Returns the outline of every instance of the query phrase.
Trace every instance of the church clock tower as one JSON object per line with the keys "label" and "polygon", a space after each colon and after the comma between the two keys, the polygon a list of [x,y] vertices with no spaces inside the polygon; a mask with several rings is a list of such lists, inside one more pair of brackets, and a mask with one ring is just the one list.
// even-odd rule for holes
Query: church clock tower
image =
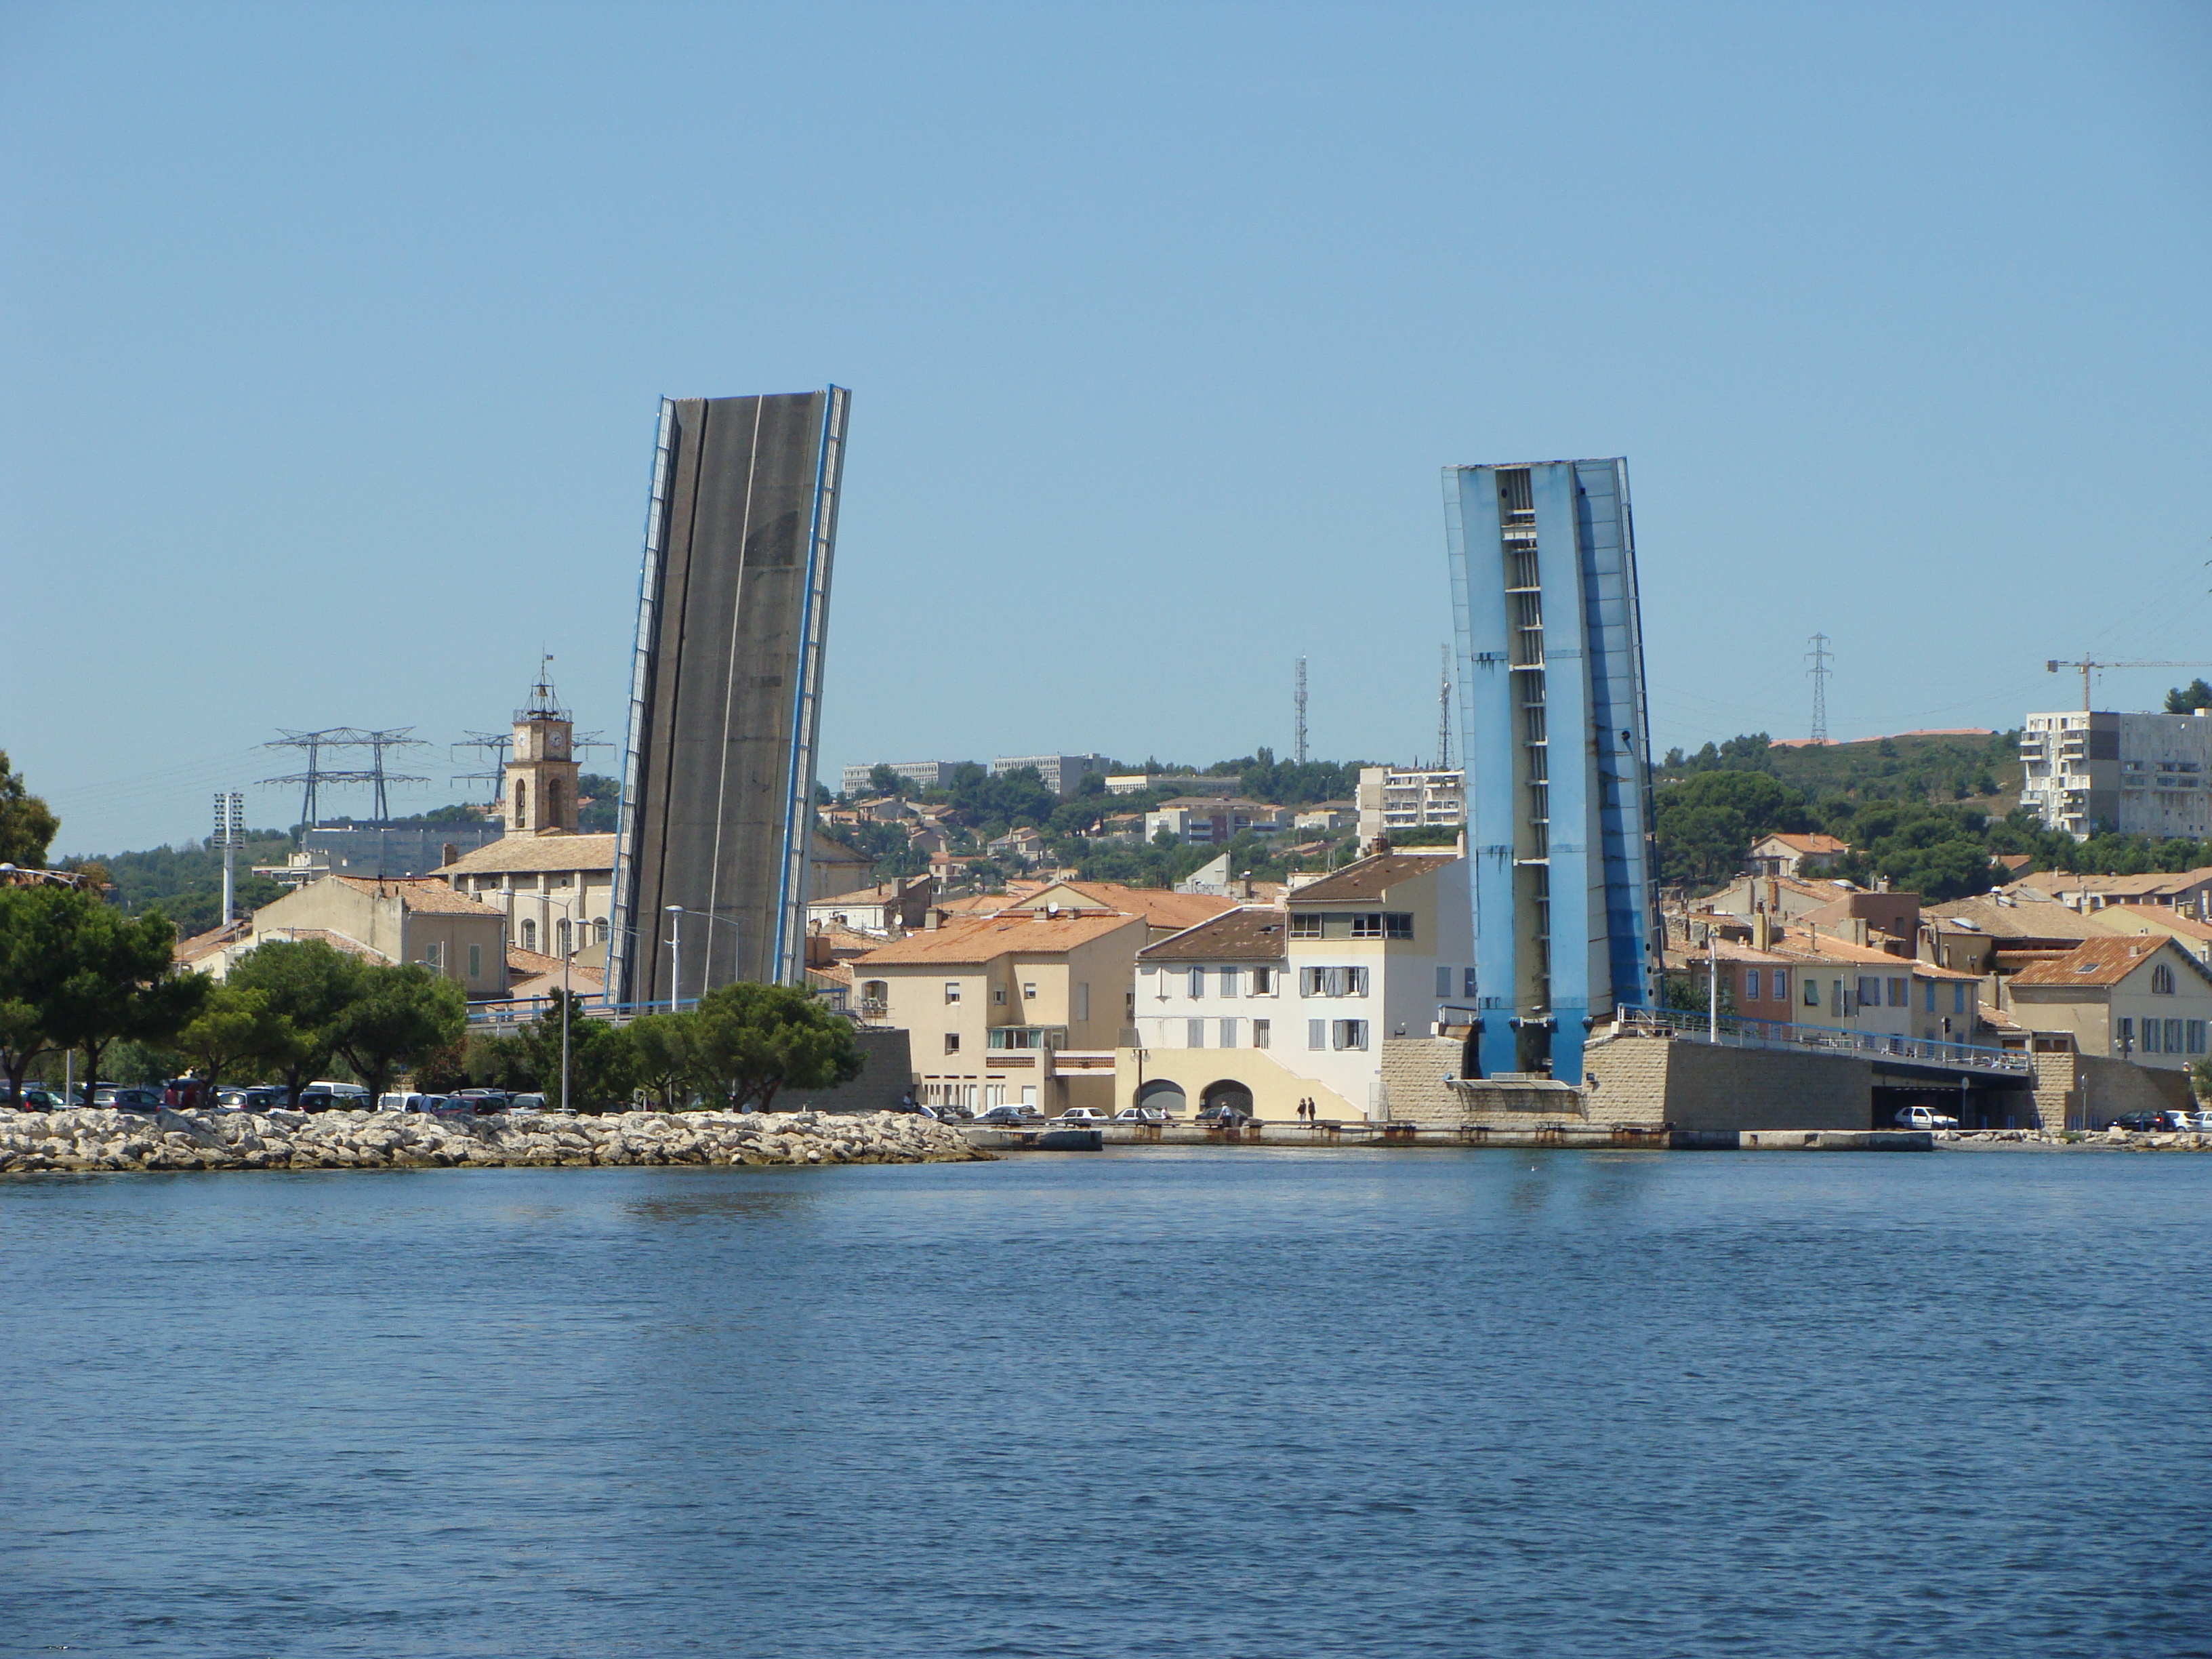
{"label": "church clock tower", "polygon": [[574,758],[573,720],[570,711],[558,704],[550,680],[549,655],[526,707],[515,712],[511,759],[506,763],[503,810],[508,834],[574,832],[576,827],[579,764]]}

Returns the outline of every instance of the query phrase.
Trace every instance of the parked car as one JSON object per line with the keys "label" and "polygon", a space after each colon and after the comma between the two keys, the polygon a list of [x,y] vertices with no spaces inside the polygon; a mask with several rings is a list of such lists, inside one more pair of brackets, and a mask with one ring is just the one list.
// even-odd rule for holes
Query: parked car
{"label": "parked car", "polygon": [[283,1107],[287,1092],[282,1088],[265,1085],[226,1088],[217,1091],[215,1103],[218,1109],[246,1110],[260,1114]]}
{"label": "parked car", "polygon": [[1913,1129],[1957,1129],[1960,1126],[1956,1118],[1926,1107],[1915,1105],[1899,1109],[1893,1121],[1899,1127]]}
{"label": "parked car", "polygon": [[1109,1115],[1087,1108],[1069,1108],[1051,1121],[1064,1126],[1097,1127],[1113,1121]]}
{"label": "parked car", "polygon": [[380,1096],[377,1102],[377,1110],[418,1113],[447,1109],[451,1103],[447,1096],[414,1092],[392,1092]]}
{"label": "parked car", "polygon": [[161,1109],[162,1100],[160,1093],[150,1088],[134,1086],[103,1086],[94,1091],[94,1103],[96,1107],[147,1113],[157,1112]]}
{"label": "parked car", "polygon": [[1113,1121],[1125,1122],[1152,1123],[1163,1123],[1168,1121],[1168,1114],[1158,1109],[1133,1105],[1122,1109],[1115,1114]]}
{"label": "parked car", "polygon": [[547,1109],[545,1097],[543,1094],[525,1092],[509,1097],[507,1109],[511,1113],[541,1113]]}
{"label": "parked car", "polygon": [[2212,1133],[2212,1109],[2201,1109],[2190,1115],[2193,1130],[2201,1133]]}
{"label": "parked car", "polygon": [[173,1109],[194,1110],[207,1103],[206,1080],[191,1076],[168,1079],[161,1091],[163,1106]]}
{"label": "parked car", "polygon": [[1020,1107],[1012,1105],[1000,1105],[990,1109],[982,1113],[975,1121],[985,1124],[1020,1126],[1029,1121]]}
{"label": "parked car", "polygon": [[2174,1109],[2124,1114],[2112,1120],[2112,1127],[2136,1133],[2175,1133],[2185,1132],[2194,1127],[2191,1115]]}
{"label": "parked car", "polygon": [[62,1109],[63,1103],[58,1097],[44,1088],[35,1085],[26,1085],[19,1093],[10,1094],[0,1090],[0,1108],[33,1111],[52,1111]]}
{"label": "parked car", "polygon": [[1202,1123],[1215,1123],[1231,1127],[1251,1120],[1252,1115],[1238,1108],[1224,1104],[1204,1106],[1197,1115],[1196,1121]]}
{"label": "parked car", "polygon": [[512,1097],[505,1091],[485,1088],[470,1088],[454,1091],[451,1097],[456,1104],[465,1103],[476,1110],[497,1112],[509,1109]]}

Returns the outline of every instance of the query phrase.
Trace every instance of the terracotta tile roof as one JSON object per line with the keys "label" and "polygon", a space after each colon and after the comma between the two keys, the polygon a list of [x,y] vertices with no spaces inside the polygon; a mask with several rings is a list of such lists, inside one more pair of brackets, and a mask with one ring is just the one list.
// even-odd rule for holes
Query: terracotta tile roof
{"label": "terracotta tile roof", "polygon": [[252,934],[251,918],[242,918],[212,930],[179,941],[173,949],[173,961],[179,965],[197,961],[230,944],[242,941]]}
{"label": "terracotta tile roof", "polygon": [[1437,852],[1395,852],[1372,855],[1287,894],[1287,902],[1293,904],[1379,901],[1391,887],[1434,871],[1461,856],[1454,850]]}
{"label": "terracotta tile roof", "polygon": [[558,971],[561,959],[556,956],[526,950],[509,945],[506,951],[506,962],[511,975],[534,975]]}
{"label": "terracotta tile roof", "polygon": [[1139,887],[1112,882],[1061,881],[1042,886],[1005,908],[1039,908],[1055,902],[1070,908],[1101,908],[1143,916],[1150,927],[1181,930],[1236,908],[1236,901],[1221,896],[1177,893],[1170,889]]}
{"label": "terracotta tile roof", "polygon": [[468,852],[434,873],[438,875],[550,871],[612,871],[617,838],[613,833],[584,834],[512,834]]}
{"label": "terracotta tile roof", "polygon": [[2069,873],[2053,872],[2040,872],[2024,878],[2019,884],[2050,894],[2076,893],[2147,896],[2165,894],[2179,894],[2212,883],[2212,866],[2179,872],[2155,872],[2126,876]]}
{"label": "terracotta tile roof", "polygon": [[1845,854],[1850,850],[1848,843],[1825,834],[1798,834],[1777,832],[1759,838],[1759,845],[1772,842],[1778,842],[1800,854]]}
{"label": "terracotta tile roof", "polygon": [[939,929],[923,931],[885,945],[854,961],[862,968],[929,963],[980,964],[1012,954],[1050,954],[1066,951],[1134,925],[1138,918],[1119,914],[1047,918],[1040,913],[1023,911],[951,922]]}
{"label": "terracotta tile roof", "polygon": [[366,895],[379,898],[398,897],[405,911],[419,913],[479,916],[504,921],[503,912],[457,891],[435,877],[392,878],[364,878],[334,876],[326,878]]}
{"label": "terracotta tile roof", "polygon": [[2000,939],[2043,939],[2074,940],[2102,936],[2108,931],[2096,921],[2049,900],[2017,900],[2002,903],[1984,896],[1923,907],[1923,917],[1940,922],[1972,923],[1971,930]]}
{"label": "terracotta tile roof", "polygon": [[1272,908],[1249,907],[1234,909],[1186,929],[1142,950],[1139,957],[1149,962],[1274,961],[1285,957],[1286,913]]}
{"label": "terracotta tile roof", "polygon": [[853,982],[853,975],[849,964],[842,962],[834,962],[827,966],[806,969],[805,973],[809,985],[849,988]]}
{"label": "terracotta tile roof", "polygon": [[2169,959],[2188,963],[2200,977],[2212,981],[2212,976],[2196,958],[2169,939],[2151,939],[2137,937],[2088,939],[2064,955],[2039,961],[2022,969],[2009,982],[2014,988],[2072,986],[2110,986],[2118,983],[2163,951],[2169,953]]}
{"label": "terracotta tile roof", "polygon": [[1826,935],[1808,936],[1801,933],[1790,933],[1775,940],[1775,951],[1785,958],[1805,962],[1820,962],[1842,966],[1882,967],[1887,972],[1942,981],[1977,981],[1978,975],[1950,969],[1910,957],[1902,957]]}

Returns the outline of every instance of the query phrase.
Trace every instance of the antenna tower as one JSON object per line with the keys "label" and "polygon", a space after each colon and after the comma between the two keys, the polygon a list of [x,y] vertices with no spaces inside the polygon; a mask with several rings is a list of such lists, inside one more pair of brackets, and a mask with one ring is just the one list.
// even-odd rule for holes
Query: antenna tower
{"label": "antenna tower", "polygon": [[1441,673],[1440,677],[1437,769],[1445,770],[1451,769],[1450,706],[1451,693],[1450,646],[1446,644],[1440,647]]}
{"label": "antenna tower", "polygon": [[1810,738],[1814,744],[1825,744],[1828,739],[1826,706],[1826,680],[1832,671],[1826,665],[1833,653],[1827,650],[1828,638],[1824,633],[1816,633],[1808,641],[1814,648],[1805,654],[1813,665],[1807,672],[1813,682],[1813,700]]}
{"label": "antenna tower", "polygon": [[1308,758],[1307,708],[1307,659],[1301,654],[1296,660],[1294,702],[1295,716],[1293,751],[1296,763],[1304,765]]}

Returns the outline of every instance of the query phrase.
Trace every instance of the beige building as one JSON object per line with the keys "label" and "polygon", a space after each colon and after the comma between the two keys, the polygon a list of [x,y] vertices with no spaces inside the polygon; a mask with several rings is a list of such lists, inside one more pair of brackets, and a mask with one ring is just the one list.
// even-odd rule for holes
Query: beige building
{"label": "beige building", "polygon": [[1746,867],[1749,875],[1796,878],[1809,872],[1817,872],[1829,867],[1849,852],[1848,843],[1824,834],[1800,834],[1774,833],[1763,837],[1753,844]]}
{"label": "beige building", "polygon": [[1355,796],[1362,843],[1409,829],[1463,826],[1467,821],[1464,771],[1458,769],[1407,769],[1370,767],[1362,769]]}
{"label": "beige building", "polygon": [[980,1112],[1000,1104],[1027,1104],[1050,1116],[1077,1104],[1106,1111],[1113,1096],[1113,1053],[1125,1016],[1136,955],[1146,939],[1143,917],[1103,910],[1076,915],[1023,910],[945,923],[886,945],[848,963],[859,1004],[909,1034],[916,1098],[921,1103]]}
{"label": "beige building", "polygon": [[2208,1023],[2212,1023],[2212,970],[2168,936],[2145,935],[2086,940],[2067,954],[2033,963],[2010,977],[2006,988],[2013,1019],[2036,1032],[2064,1032],[2080,1053],[2130,1060],[2138,1066],[2178,1071],[2208,1055]]}
{"label": "beige building", "polygon": [[470,1001],[500,1000],[508,995],[509,978],[503,914],[454,891],[441,880],[428,877],[389,878],[326,876],[264,906],[250,920],[179,946],[179,961],[193,970],[222,979],[246,951],[271,940],[320,939],[343,951],[379,962],[422,963],[459,984]]}
{"label": "beige building", "polygon": [[1283,910],[1250,907],[1211,920],[1148,947],[1139,957],[1133,1000],[1133,1042],[1121,1055],[1117,1100],[1176,1110],[1230,1103],[1267,1119],[1294,1117],[1297,1101],[1313,1099],[1324,1120],[1387,1120],[1391,1113],[1381,1068],[1385,1040],[1464,1030],[1474,1018],[1474,946],[1467,861],[1454,851],[1414,851],[1372,855],[1288,894]]}
{"label": "beige building", "polygon": [[933,877],[897,878],[876,886],[810,901],[805,908],[810,930],[835,926],[884,933],[922,927],[937,888]]}

